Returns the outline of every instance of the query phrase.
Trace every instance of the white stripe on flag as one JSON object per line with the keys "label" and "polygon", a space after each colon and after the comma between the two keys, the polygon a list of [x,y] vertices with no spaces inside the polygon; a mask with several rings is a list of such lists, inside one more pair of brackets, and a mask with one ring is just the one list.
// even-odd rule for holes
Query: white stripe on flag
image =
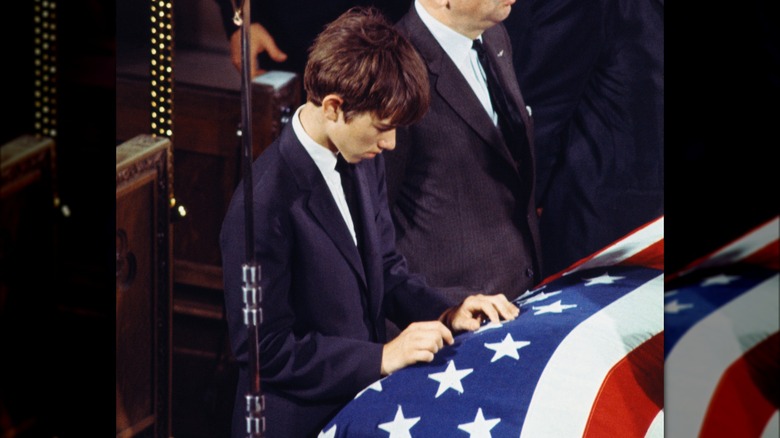
{"label": "white stripe on flag", "polygon": [[520,437],[558,436],[565,437],[582,436],[597,394],[608,372],[633,349],[663,330],[663,275],[660,275],[617,300],[578,325],[557,347],[540,377],[531,400]]}
{"label": "white stripe on flag", "polygon": [[761,438],[777,438],[780,434],[780,411],[775,411],[763,431]]}
{"label": "white stripe on flag", "polygon": [[649,427],[645,435],[645,438],[664,438],[664,411],[662,408],[655,417]]}
{"label": "white stripe on flag", "polygon": [[567,272],[563,273],[564,276],[580,270],[603,266],[615,265],[639,253],[653,244],[664,239],[664,218],[663,216],[658,219],[633,233],[621,240],[597,253],[591,258]]}
{"label": "white stripe on flag", "polygon": [[700,262],[694,262],[691,267],[680,272],[680,276],[696,269],[696,270],[705,268],[732,264],[749,256],[765,247],[769,244],[777,241],[780,234],[780,216],[759,227],[745,236],[724,247]]}
{"label": "white stripe on flag", "polygon": [[667,430],[674,432],[674,436],[691,437],[699,435],[707,408],[723,373],[748,350],[780,329],[777,317],[777,310],[780,299],[777,292],[780,285],[780,275],[775,275],[709,315],[684,334],[667,356],[665,363],[665,409],[669,411],[669,416],[666,420]]}

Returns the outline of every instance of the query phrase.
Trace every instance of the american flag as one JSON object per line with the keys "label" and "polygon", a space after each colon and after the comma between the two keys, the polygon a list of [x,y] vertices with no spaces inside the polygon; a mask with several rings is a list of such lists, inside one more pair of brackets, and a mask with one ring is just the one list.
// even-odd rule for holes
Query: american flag
{"label": "american flag", "polygon": [[396,372],[366,387],[324,427],[319,437],[498,437],[663,436],[663,220],[663,216],[601,251],[575,264],[569,269],[547,279],[534,290],[526,292],[514,302],[521,308],[520,316],[512,322],[485,325],[477,331],[456,336],[454,345],[443,348],[431,363],[414,365]]}
{"label": "american flag", "polygon": [[780,309],[780,245],[778,241],[780,217],[776,217],[711,255],[698,260],[680,272],[669,276],[665,296],[665,327],[667,334],[664,354],[666,375],[666,429],[670,436],[689,437],[779,437],[778,402],[780,398]]}

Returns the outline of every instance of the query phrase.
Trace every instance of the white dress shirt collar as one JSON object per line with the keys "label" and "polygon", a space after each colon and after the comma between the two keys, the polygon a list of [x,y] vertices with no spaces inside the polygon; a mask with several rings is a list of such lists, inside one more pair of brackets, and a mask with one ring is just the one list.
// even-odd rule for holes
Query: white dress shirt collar
{"label": "white dress shirt collar", "polygon": [[431,32],[440,45],[455,63],[459,66],[461,61],[469,58],[472,49],[472,40],[466,36],[459,33],[445,25],[428,13],[418,0],[415,0],[415,8],[422,21]]}
{"label": "white dress shirt collar", "polygon": [[312,139],[302,126],[300,119],[300,113],[303,105],[296,110],[291,121],[293,130],[296,136],[321,173],[352,236],[354,242],[357,246],[357,242],[354,224],[349,209],[341,184],[341,176],[335,169],[337,161],[337,154]]}
{"label": "white dress shirt collar", "polygon": [[294,133],[322,173],[325,175],[335,172],[336,160],[336,154],[324,146],[319,144],[310,137],[303,127],[300,120],[300,113],[303,105],[296,110],[291,122]]}
{"label": "white dress shirt collar", "polygon": [[[418,0],[414,3],[416,11],[424,24],[461,73],[493,122],[497,124],[497,115],[492,107],[486,81],[485,73],[477,58],[476,51],[472,49],[473,40],[447,26],[428,13]],[[481,35],[476,38],[482,40]]]}

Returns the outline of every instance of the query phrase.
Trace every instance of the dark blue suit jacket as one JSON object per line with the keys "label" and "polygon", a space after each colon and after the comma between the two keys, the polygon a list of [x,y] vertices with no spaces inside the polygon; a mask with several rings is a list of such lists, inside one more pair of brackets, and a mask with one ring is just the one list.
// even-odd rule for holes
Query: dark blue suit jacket
{"label": "dark blue suit jacket", "polygon": [[514,61],[518,79],[535,120],[538,205],[544,209],[540,222],[545,277],[567,267],[663,214],[664,206],[664,0],[599,0],[587,2],[572,0],[528,0],[516,4],[505,23],[514,45]]}
{"label": "dark blue suit jacket", "polygon": [[[315,437],[332,415],[363,388],[380,378],[382,344],[386,341],[385,316],[401,327],[413,321],[435,319],[452,303],[426,286],[423,280],[408,273],[405,260],[395,249],[394,230],[387,204],[383,156],[356,165],[363,221],[361,228],[365,245],[363,261],[322,175],[295,135],[291,126],[286,125],[279,138],[253,163],[254,250],[262,271],[261,280],[264,320],[259,329],[259,346],[263,392],[266,397],[267,437]],[[245,261],[244,194],[242,182],[234,195],[223,223],[220,238],[223,261],[226,311],[232,350],[241,364],[233,420],[233,437],[244,436],[245,395],[249,389],[247,330],[242,318],[241,265]]]}

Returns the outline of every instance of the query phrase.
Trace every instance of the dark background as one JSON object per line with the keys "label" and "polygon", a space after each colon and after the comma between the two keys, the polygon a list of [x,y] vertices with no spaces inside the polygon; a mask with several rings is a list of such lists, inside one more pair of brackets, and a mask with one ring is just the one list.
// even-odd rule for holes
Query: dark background
{"label": "dark background", "polygon": [[[0,308],[0,353],[4,367],[0,377],[0,432],[3,436],[62,437],[109,435],[114,425],[114,294],[111,287],[114,275],[114,175],[115,17],[113,1],[57,1],[57,108],[56,163],[58,187],[63,204],[69,206],[69,217],[52,207],[25,218],[14,243],[3,247],[2,283],[7,293]],[[2,49],[2,121],[0,125],[0,142],[5,143],[23,134],[33,134],[33,1],[3,4]]]}
{"label": "dark background", "polygon": [[[58,67],[59,75],[57,155],[60,195],[72,212],[71,216],[52,215],[60,238],[47,248],[25,248],[14,266],[10,291],[0,311],[4,370],[0,379],[0,432],[26,427],[18,436],[73,436],[110,435],[114,422],[114,328],[113,261],[115,116],[114,112],[116,37],[115,4],[110,0],[58,2]],[[666,21],[667,89],[670,95],[666,105],[666,270],[670,273],[715,250],[777,214],[777,152],[780,92],[780,24],[769,10],[769,1],[753,0],[726,7],[709,3],[672,4]],[[32,84],[31,2],[8,2],[3,5],[7,26],[3,26],[3,117],[0,129],[2,144],[22,134],[33,133]]]}
{"label": "dark background", "polygon": [[700,2],[696,5],[672,4],[666,21],[666,88],[669,93],[665,112],[666,132],[665,252],[666,272],[671,273],[693,260],[714,250],[778,214],[778,161],[774,156],[778,139],[780,84],[780,25],[777,13],[770,13],[770,1],[752,0],[726,7]]}

